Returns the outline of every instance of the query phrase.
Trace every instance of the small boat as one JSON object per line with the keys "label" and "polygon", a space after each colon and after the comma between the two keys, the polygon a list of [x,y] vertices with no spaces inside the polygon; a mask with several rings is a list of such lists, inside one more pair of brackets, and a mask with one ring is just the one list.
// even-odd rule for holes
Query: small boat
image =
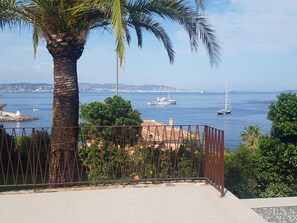
{"label": "small boat", "polygon": [[176,105],[176,100],[170,99],[169,96],[167,97],[158,97],[157,96],[156,101],[149,102],[146,104],[151,105]]}
{"label": "small boat", "polygon": [[232,109],[231,108],[231,102],[230,97],[228,93],[229,93],[227,88],[227,84],[226,82],[225,97],[224,108],[223,108],[218,111],[217,112],[218,115],[224,115],[231,114]]}
{"label": "small boat", "polygon": [[32,109],[34,113],[35,112],[39,111],[39,108],[37,107],[37,103],[36,106]]}

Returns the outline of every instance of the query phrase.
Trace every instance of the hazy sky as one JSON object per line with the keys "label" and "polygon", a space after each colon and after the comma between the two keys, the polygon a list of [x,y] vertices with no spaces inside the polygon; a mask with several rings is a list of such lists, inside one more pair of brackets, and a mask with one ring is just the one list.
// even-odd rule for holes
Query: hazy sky
{"label": "hazy sky", "polygon": [[[132,43],[126,54],[126,66],[124,70],[120,70],[119,77],[119,82],[125,84],[160,84],[184,89],[199,90],[224,90],[226,79],[231,90],[262,90],[267,91],[293,89],[297,90],[297,0],[210,0],[206,15],[216,31],[222,47],[222,59],[219,67],[212,68],[201,42],[198,53],[192,53],[186,33],[176,25],[165,24],[166,29],[172,38],[176,55],[174,65],[170,64],[162,44],[152,36],[146,35],[143,41],[143,49],[138,49],[136,39],[132,37]],[[38,48],[37,57],[34,61],[31,31],[15,29],[0,31],[0,69],[1,83],[32,82],[53,83],[53,70],[52,59],[43,41]],[[115,51],[115,41],[112,34],[93,31],[90,36],[85,48],[83,55],[78,62],[78,74],[79,82],[100,83],[115,83],[116,60]]]}

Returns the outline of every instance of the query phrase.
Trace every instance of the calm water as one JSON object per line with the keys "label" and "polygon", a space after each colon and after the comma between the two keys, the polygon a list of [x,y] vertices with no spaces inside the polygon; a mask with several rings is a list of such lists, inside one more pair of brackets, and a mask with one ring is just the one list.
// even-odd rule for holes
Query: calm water
{"label": "calm water", "polygon": [[[216,112],[223,106],[224,93],[170,93],[170,97],[177,100],[177,105],[165,106],[162,107],[148,106],[147,102],[154,100],[158,96],[167,96],[166,93],[120,93],[120,96],[131,101],[134,108],[140,111],[142,115],[142,119],[154,120],[168,124],[169,118],[173,118],[175,125],[187,125],[206,124],[221,129],[225,131],[225,145],[232,150],[236,149],[240,142],[240,135],[246,126],[257,125],[261,128],[263,133],[267,133],[270,129],[271,123],[267,118],[268,107],[272,102],[276,101],[276,96],[280,93],[231,93],[232,111],[232,115],[222,116],[218,116]],[[39,120],[29,122],[11,123],[3,123],[6,128],[13,127],[51,127],[52,99],[52,93],[3,93],[0,97],[0,102],[7,104],[4,110],[14,112],[17,110],[24,114],[39,118]],[[114,93],[103,93],[80,93],[80,103],[86,103],[96,101],[104,101],[105,98],[114,95]],[[32,111],[36,104],[40,110],[37,113]]]}

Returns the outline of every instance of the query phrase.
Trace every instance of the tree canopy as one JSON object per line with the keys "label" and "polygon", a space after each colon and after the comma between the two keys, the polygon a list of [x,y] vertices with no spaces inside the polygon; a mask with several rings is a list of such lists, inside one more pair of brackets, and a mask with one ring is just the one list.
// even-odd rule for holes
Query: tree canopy
{"label": "tree canopy", "polygon": [[130,101],[125,101],[122,97],[118,96],[112,96],[114,97],[109,97],[105,99],[104,103],[98,102],[93,102],[86,104],[81,105],[80,112],[80,116],[83,120],[82,125],[89,126],[110,126],[133,125],[139,125],[142,121],[141,117],[141,113],[135,109],[133,109]]}
{"label": "tree canopy", "polygon": [[269,108],[268,117],[268,119],[272,121],[272,136],[276,137],[280,139],[284,142],[291,142],[296,144],[297,142],[297,97],[296,93],[283,93],[277,96],[278,100],[277,102],[271,104]]}
{"label": "tree canopy", "polygon": [[248,126],[250,127],[245,127],[245,131],[241,133],[241,138],[242,136],[241,142],[246,146],[253,151],[255,151],[259,146],[259,141],[261,134],[261,128],[257,126]]}

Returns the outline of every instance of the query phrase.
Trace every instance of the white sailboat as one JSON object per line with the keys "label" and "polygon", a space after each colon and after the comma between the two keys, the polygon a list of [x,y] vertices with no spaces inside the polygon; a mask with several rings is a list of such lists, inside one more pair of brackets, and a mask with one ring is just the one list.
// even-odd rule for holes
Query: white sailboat
{"label": "white sailboat", "polygon": [[39,108],[37,107],[37,103],[36,106],[32,109],[34,113],[35,112],[39,111]]}
{"label": "white sailboat", "polygon": [[231,114],[232,111],[231,106],[231,102],[227,86],[227,82],[226,85],[225,94],[224,107],[225,108],[223,108],[218,111],[217,110],[218,115],[224,115]]}

